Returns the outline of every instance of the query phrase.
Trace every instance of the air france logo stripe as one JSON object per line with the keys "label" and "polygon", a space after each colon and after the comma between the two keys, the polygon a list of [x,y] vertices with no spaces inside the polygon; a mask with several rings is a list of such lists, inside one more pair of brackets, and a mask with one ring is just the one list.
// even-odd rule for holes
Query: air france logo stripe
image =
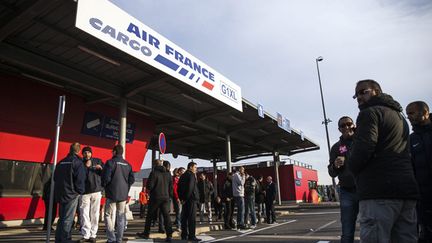
{"label": "air france logo stripe", "polygon": [[213,84],[207,81],[204,81],[202,84],[202,86],[206,88],[211,91],[213,90],[214,86]]}
{"label": "air france logo stripe", "polygon": [[160,55],[158,55],[153,59],[156,61],[171,69],[175,71],[179,68],[179,65],[164,57]]}

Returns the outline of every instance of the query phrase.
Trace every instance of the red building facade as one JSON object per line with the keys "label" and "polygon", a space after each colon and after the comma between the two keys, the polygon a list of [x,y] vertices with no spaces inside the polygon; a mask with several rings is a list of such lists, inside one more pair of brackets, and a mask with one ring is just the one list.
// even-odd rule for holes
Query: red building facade
{"label": "red building facade", "polygon": [[[117,118],[119,113],[119,108],[96,104],[87,104],[85,98],[62,92],[54,88],[22,78],[2,75],[0,79],[2,86],[2,94],[0,98],[0,109],[2,113],[0,119],[0,221],[7,220],[43,218],[45,208],[41,197],[43,181],[47,179],[46,165],[53,162],[56,125],[59,96],[66,95],[66,105],[64,123],[61,129],[58,154],[58,159],[65,157],[68,152],[71,143],[78,142],[83,146],[90,145],[93,149],[93,155],[105,161],[112,157],[111,148],[116,144],[116,140],[93,135],[88,135],[82,132],[86,127],[86,114],[99,114],[104,117]],[[126,158],[131,164],[135,172],[141,168],[155,126],[154,122],[132,113],[128,113],[128,123],[133,124],[133,140],[126,144]],[[115,133],[115,128],[111,127],[111,132]],[[95,97],[85,97],[90,99]]]}

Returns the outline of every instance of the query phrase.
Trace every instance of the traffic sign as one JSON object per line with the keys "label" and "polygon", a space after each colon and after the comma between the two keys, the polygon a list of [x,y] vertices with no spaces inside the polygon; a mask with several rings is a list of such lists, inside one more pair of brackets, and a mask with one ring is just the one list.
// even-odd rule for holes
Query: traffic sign
{"label": "traffic sign", "polygon": [[158,143],[159,141],[159,150],[161,154],[164,154],[166,150],[166,139],[164,133],[160,133],[159,136]]}

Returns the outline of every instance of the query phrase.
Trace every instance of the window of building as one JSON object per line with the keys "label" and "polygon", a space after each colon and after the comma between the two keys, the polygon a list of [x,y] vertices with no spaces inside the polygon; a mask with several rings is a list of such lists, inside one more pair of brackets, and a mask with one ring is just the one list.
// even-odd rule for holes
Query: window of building
{"label": "window of building", "polygon": [[309,190],[310,189],[316,189],[317,187],[317,182],[315,181],[308,181]]}
{"label": "window of building", "polygon": [[0,197],[12,197],[33,196],[42,195],[43,184],[44,184],[49,176],[48,170],[49,168],[46,163],[29,162],[9,160],[0,160]]}

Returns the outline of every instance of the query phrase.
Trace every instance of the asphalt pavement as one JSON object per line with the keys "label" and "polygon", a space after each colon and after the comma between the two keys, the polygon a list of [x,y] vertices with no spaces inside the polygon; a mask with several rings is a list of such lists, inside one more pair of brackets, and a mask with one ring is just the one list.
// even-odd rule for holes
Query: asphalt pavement
{"label": "asphalt pavement", "polygon": [[[339,208],[335,205],[304,205],[284,205],[277,208],[278,217],[276,224],[258,224],[258,228],[245,230],[223,230],[223,222],[217,222],[197,224],[197,236],[205,242],[236,242],[240,241],[267,242],[300,242],[317,243],[340,242],[340,229],[341,231]],[[46,232],[41,230],[41,225],[28,225],[26,226],[20,226],[4,228],[0,229],[0,242],[45,242]],[[136,237],[136,233],[143,231],[144,220],[139,218],[135,215],[133,221],[129,221],[127,230],[124,235],[126,242],[164,242],[165,234],[156,233],[158,227],[154,227],[151,234],[152,240],[144,240]],[[106,242],[104,223],[100,223],[97,242]],[[78,230],[73,230],[73,239],[77,240],[81,238]],[[173,242],[182,242],[179,238],[179,231],[173,235]],[[358,233],[357,229],[356,242],[359,242]],[[52,233],[52,240],[53,242],[54,233]]]}

